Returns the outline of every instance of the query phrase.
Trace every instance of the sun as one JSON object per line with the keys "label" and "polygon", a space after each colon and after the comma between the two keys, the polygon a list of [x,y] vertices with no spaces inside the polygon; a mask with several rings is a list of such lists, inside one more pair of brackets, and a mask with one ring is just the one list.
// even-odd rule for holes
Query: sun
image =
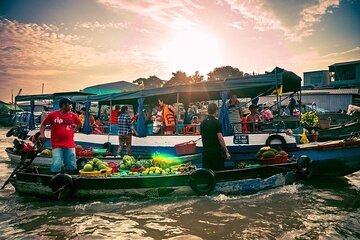
{"label": "sun", "polygon": [[222,61],[222,57],[218,40],[212,35],[202,31],[192,30],[188,31],[182,31],[175,34],[168,40],[165,40],[162,44],[159,53],[160,60],[166,68],[173,72],[179,70],[186,72],[188,74],[192,74],[196,71],[205,74],[211,71],[216,67],[220,66]]}

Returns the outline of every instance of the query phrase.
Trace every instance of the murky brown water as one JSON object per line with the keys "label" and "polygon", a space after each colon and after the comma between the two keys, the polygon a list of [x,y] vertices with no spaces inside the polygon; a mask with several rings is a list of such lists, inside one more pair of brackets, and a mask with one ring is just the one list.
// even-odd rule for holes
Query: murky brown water
{"label": "murky brown water", "polygon": [[[299,183],[246,196],[234,196],[218,195],[207,197],[177,197],[152,199],[116,198],[110,198],[99,201],[92,200],[79,202],[53,202],[27,197],[19,197],[10,184],[4,191],[0,191],[0,239],[161,239],[346,239],[360,239],[360,171],[345,178],[317,180],[316,182]],[[0,186],[15,167],[9,164],[9,160],[4,151],[6,147],[11,146],[13,138],[5,138],[6,129],[0,129]]]}

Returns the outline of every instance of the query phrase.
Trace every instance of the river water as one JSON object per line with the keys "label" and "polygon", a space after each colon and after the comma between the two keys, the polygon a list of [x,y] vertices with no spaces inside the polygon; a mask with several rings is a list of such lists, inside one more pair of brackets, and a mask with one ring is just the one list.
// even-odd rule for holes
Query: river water
{"label": "river water", "polygon": [[[298,183],[245,196],[234,196],[218,195],[199,197],[180,197],[137,199],[125,197],[83,201],[48,201],[30,197],[24,197],[17,195],[10,183],[5,190],[0,191],[0,239],[91,239],[158,239],[335,239],[360,239],[360,171],[343,178],[327,179]],[[13,169],[5,152],[5,148],[12,145],[13,138],[5,138],[6,129],[0,129],[0,184],[1,186]]]}

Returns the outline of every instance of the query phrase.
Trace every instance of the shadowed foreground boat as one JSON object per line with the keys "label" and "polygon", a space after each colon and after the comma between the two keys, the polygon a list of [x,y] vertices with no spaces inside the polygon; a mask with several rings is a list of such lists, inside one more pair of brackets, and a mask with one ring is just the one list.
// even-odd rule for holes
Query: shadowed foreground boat
{"label": "shadowed foreground boat", "polygon": [[204,195],[215,193],[240,194],[249,194],[264,189],[273,188],[294,182],[297,176],[304,177],[309,173],[310,162],[302,166],[298,163],[293,161],[287,163],[268,165],[257,165],[253,167],[241,169],[219,171],[215,172],[207,169],[197,169],[191,173],[187,174],[156,175],[148,176],[106,177],[98,177],[75,175],[70,175],[62,173],[55,175],[40,169],[33,168],[17,172],[15,176],[10,179],[11,184],[15,187],[17,193],[45,198],[55,199],[74,198],[99,198],[109,196],[150,196],[189,195],[193,194]]}

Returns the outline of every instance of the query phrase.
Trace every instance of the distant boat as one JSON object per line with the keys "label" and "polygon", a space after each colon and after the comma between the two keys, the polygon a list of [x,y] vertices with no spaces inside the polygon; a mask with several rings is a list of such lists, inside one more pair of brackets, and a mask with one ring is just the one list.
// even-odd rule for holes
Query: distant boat
{"label": "distant boat", "polygon": [[345,139],[350,137],[355,134],[355,135],[360,133],[360,122],[356,121],[357,122],[354,122],[332,126],[328,129],[324,129],[320,130],[319,131],[318,141],[321,142],[332,140]]}

